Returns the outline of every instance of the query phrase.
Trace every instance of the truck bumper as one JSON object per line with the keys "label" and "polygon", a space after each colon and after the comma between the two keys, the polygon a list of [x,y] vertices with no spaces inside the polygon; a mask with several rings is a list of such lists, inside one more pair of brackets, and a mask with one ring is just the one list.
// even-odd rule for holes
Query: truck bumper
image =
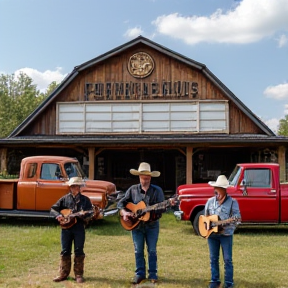
{"label": "truck bumper", "polygon": [[105,217],[114,215],[118,213],[118,209],[116,208],[112,209],[106,210],[103,212],[103,216]]}
{"label": "truck bumper", "polygon": [[179,221],[182,220],[183,211],[179,210],[178,211],[174,211],[174,215],[177,221],[178,219]]}

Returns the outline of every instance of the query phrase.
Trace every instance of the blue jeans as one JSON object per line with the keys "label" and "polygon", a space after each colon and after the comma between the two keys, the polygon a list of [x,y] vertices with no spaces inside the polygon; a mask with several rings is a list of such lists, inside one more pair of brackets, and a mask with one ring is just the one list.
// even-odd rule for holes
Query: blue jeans
{"label": "blue jeans", "polygon": [[157,272],[157,244],[159,233],[159,222],[158,220],[154,222],[145,222],[141,223],[136,229],[132,230],[132,235],[134,246],[136,267],[135,274],[144,278],[146,278],[146,269],[144,253],[144,247],[146,241],[148,256],[148,267],[149,279],[158,279]]}
{"label": "blue jeans", "polygon": [[221,246],[224,263],[224,267],[225,273],[224,272],[225,282],[224,287],[233,287],[233,272],[232,253],[233,239],[233,235],[226,236],[221,234],[211,234],[209,238],[208,237],[208,242],[210,257],[211,279],[210,283],[221,284],[220,278],[219,267],[219,258],[220,248]]}
{"label": "blue jeans", "polygon": [[62,248],[61,255],[66,256],[71,255],[72,251],[72,245],[74,241],[74,255],[76,256],[80,256],[84,255],[85,230],[84,224],[79,221],[75,225],[68,229],[62,229],[61,234],[61,244]]}

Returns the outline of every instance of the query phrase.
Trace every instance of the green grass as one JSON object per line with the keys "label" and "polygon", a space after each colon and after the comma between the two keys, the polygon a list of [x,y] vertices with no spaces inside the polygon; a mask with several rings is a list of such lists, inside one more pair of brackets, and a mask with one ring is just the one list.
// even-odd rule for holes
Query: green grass
{"label": "green grass", "polygon": [[[84,276],[87,281],[83,284],[76,284],[73,279],[73,271],[67,282],[55,283],[51,280],[57,275],[60,249],[60,228],[54,221],[18,220],[0,219],[0,287],[7,287],[11,288],[28,287],[85,287],[116,288],[131,287],[130,281],[134,273],[134,255],[131,235],[120,226],[118,216],[112,216],[96,222],[86,230],[85,257],[85,271]],[[288,226],[278,226],[240,227],[234,237],[233,259],[234,263],[234,280],[237,288],[281,288],[288,287]],[[156,287],[163,288],[207,287],[210,276],[208,249],[206,240],[194,234],[190,222],[177,222],[172,213],[165,213],[160,221],[161,225],[158,247],[158,266],[160,282]],[[223,261],[221,257],[221,277],[223,280]],[[148,285],[142,286],[137,287],[152,287]]]}

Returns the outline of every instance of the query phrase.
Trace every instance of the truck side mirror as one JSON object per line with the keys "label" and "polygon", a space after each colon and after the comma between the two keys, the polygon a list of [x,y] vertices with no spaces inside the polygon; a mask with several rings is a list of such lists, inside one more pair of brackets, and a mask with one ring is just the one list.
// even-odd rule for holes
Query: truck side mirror
{"label": "truck side mirror", "polygon": [[243,179],[240,184],[241,187],[244,187],[240,190],[242,190],[242,195],[244,196],[248,196],[247,188],[246,181],[247,180]]}

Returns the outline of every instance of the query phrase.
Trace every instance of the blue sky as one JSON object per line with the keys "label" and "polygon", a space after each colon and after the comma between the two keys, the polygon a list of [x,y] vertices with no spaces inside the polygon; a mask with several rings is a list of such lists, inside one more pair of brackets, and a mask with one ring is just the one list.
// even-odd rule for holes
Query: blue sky
{"label": "blue sky", "polygon": [[141,35],[170,49],[203,64],[231,90],[239,99],[276,133],[278,123],[288,112],[288,0],[120,0],[0,0],[0,33],[1,37],[0,54],[0,74],[16,74],[22,71],[29,75],[43,92],[52,81],[60,82],[74,67],[98,56]]}

